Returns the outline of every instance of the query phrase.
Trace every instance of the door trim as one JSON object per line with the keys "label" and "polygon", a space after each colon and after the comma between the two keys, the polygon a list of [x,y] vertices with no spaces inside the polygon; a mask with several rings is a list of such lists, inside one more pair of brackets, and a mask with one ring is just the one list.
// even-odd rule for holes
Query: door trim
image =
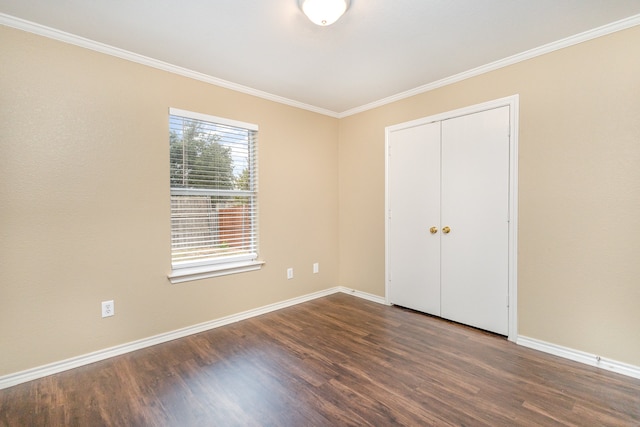
{"label": "door trim", "polygon": [[510,107],[509,128],[509,243],[508,254],[509,258],[508,267],[509,271],[508,286],[508,340],[515,342],[518,336],[517,295],[517,258],[518,238],[517,234],[518,228],[518,151],[519,109],[519,94],[490,101],[410,121],[386,127],[385,132],[385,304],[390,304],[389,298],[390,292],[389,237],[390,228],[389,219],[390,210],[389,201],[389,170],[390,138],[391,132],[399,130],[480,112],[506,106]]}

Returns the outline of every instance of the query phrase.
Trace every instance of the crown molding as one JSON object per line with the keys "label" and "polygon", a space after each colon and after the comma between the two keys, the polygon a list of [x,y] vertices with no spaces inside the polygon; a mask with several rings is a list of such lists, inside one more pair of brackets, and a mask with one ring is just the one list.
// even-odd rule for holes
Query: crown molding
{"label": "crown molding", "polygon": [[590,30],[520,53],[442,79],[392,96],[339,113],[337,118],[343,118],[379,107],[461,81],[508,66],[568,47],[629,28],[640,25],[640,14],[639,14]]}
{"label": "crown molding", "polygon": [[8,15],[0,13],[0,24],[17,29],[95,51],[168,72],[217,86],[254,96],[268,100],[336,118],[339,113],[322,108],[300,102],[225,80],[168,63],[112,46],[42,25]]}
{"label": "crown molding", "polygon": [[0,13],[0,24],[102,53],[214,85],[279,103],[340,119],[379,107],[452,84],[511,65],[606,35],[640,25],[640,14],[636,15],[590,30],[520,53],[421,86],[357,107],[339,113],[334,111],[304,103],[241,85],[131,52],[105,44],[8,15]]}

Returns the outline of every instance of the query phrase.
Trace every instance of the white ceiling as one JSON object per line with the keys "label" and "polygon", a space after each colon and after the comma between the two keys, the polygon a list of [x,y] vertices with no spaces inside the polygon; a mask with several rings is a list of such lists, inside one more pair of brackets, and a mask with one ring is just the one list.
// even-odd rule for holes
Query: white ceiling
{"label": "white ceiling", "polygon": [[26,20],[243,86],[337,114],[365,106],[375,102],[573,35],[640,14],[640,0],[352,0],[350,9],[335,25],[320,28],[307,20],[293,0],[0,0],[0,13]]}

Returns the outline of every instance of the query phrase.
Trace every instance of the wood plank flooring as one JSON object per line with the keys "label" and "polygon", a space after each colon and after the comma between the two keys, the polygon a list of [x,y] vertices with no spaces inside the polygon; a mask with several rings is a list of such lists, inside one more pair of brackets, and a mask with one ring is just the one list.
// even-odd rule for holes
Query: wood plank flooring
{"label": "wood plank flooring", "polygon": [[343,294],[336,294],[251,319],[6,389],[0,391],[0,426],[392,426],[528,426],[565,425],[574,426],[640,426],[640,381],[514,345],[504,338],[397,307],[388,307]]}

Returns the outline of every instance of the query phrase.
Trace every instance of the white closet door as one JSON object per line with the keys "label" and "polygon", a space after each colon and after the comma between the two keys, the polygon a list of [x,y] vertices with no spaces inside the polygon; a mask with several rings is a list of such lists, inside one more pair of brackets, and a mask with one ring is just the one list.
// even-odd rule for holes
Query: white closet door
{"label": "white closet door", "polygon": [[[439,228],[440,210],[440,123],[438,122],[392,132],[390,139],[390,150],[388,179],[389,205],[391,209],[389,223],[389,243],[388,241],[390,275],[389,300],[393,304],[440,316],[440,232]],[[430,227],[436,227],[439,231],[434,235],[430,231]]]}
{"label": "white closet door", "polygon": [[442,261],[441,316],[448,319],[505,335],[508,333],[508,250],[509,152],[509,106],[499,108],[442,121],[442,227],[450,227],[450,233],[441,235]]}

